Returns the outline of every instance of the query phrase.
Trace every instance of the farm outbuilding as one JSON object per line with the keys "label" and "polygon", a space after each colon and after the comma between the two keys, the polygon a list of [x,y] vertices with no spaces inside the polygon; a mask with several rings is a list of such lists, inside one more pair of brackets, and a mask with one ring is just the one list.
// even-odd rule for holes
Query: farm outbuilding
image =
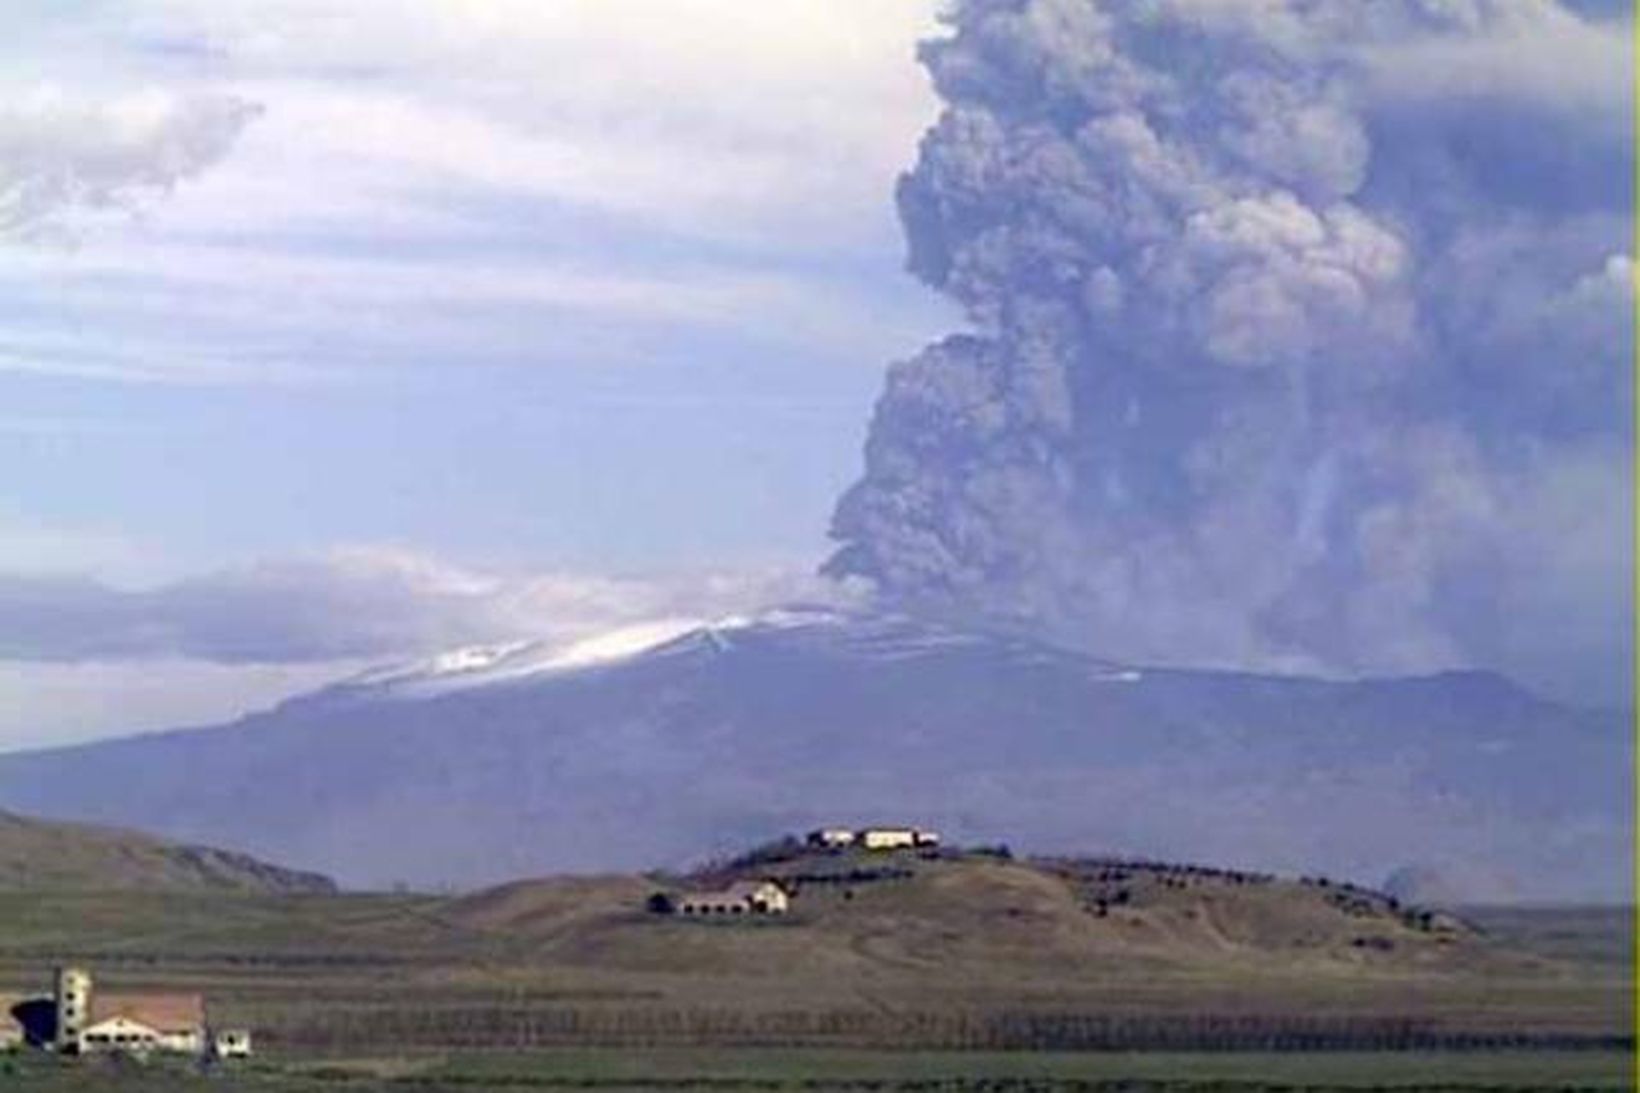
{"label": "farm outbuilding", "polygon": [[250,1031],[246,1029],[226,1029],[216,1031],[213,1035],[211,1043],[212,1054],[218,1059],[246,1058],[252,1054],[252,1040]]}
{"label": "farm outbuilding", "polygon": [[783,887],[772,880],[737,882],[720,891],[690,892],[677,897],[674,902],[677,913],[685,915],[711,916],[718,915],[782,915],[790,910],[790,896]]}
{"label": "farm outbuilding", "polygon": [[885,850],[934,847],[939,845],[940,837],[937,832],[923,828],[878,826],[861,828],[827,827],[815,829],[807,834],[805,841],[809,847],[835,850],[859,847],[869,850]]}
{"label": "farm outbuilding", "polygon": [[937,832],[916,828],[901,828],[879,827],[862,829],[857,835],[858,844],[869,850],[886,850],[939,846],[940,838]]}

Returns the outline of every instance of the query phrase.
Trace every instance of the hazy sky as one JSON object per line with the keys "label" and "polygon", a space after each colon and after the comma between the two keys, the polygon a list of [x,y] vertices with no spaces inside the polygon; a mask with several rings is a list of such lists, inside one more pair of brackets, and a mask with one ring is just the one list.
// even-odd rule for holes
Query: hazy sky
{"label": "hazy sky", "polygon": [[[0,749],[218,718],[376,660],[474,641],[569,633],[642,616],[716,614],[816,591],[829,517],[846,487],[839,566],[905,599],[1024,616],[1111,656],[1349,673],[1476,664],[1613,698],[1625,679],[1629,581],[1632,34],[1621,3],[1533,1],[969,0],[958,39],[916,61],[916,42],[942,33],[932,0],[17,0],[0,43]],[[860,447],[894,359],[866,469]]]}
{"label": "hazy sky", "polygon": [[[114,0],[7,5],[0,80],[0,657],[0,746],[208,717],[337,669],[314,661],[481,636],[501,599],[508,625],[554,630],[700,595],[707,609],[817,562],[831,502],[853,473],[883,365],[952,321],[939,300],[906,277],[891,187],[937,108],[913,44],[934,29],[932,0],[823,3],[804,0],[351,0]],[[374,634],[336,637],[367,614]]]}

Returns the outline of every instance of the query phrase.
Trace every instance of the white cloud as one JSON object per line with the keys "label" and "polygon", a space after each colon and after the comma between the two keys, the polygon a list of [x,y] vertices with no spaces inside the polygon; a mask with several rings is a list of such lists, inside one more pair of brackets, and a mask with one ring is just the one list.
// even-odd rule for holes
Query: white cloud
{"label": "white cloud", "polygon": [[[0,252],[0,316],[12,334],[0,348],[0,372],[95,381],[209,384],[347,379],[362,362],[537,361],[623,359],[653,350],[621,327],[736,335],[874,362],[899,352],[933,328],[935,306],[908,286],[901,296],[826,270],[874,255],[886,281],[894,276],[892,181],[935,105],[912,48],[934,25],[935,0],[842,4],[813,0],[556,3],[367,0],[343,6],[299,0],[136,0],[113,13],[93,8],[66,18],[21,25],[22,59],[78,92],[51,92],[61,124],[94,147],[132,148],[190,178],[204,168],[212,115],[255,101],[261,113],[221,163],[162,202],[139,201],[141,217],[100,218],[78,248]],[[118,209],[170,187],[133,182],[108,199]],[[142,157],[130,151],[90,159],[117,164]],[[577,328],[554,337],[554,317],[567,316]],[[79,189],[78,203],[105,203],[100,191]]]}
{"label": "white cloud", "polygon": [[211,94],[185,95],[149,88],[108,96],[85,96],[43,83],[23,88],[0,88],[0,235],[39,232],[82,210],[128,209],[143,199],[167,191],[219,160],[257,111],[253,105],[231,96]]}
{"label": "white cloud", "polygon": [[367,0],[345,6],[296,0],[140,0],[125,16],[138,39],[173,43],[211,58],[210,72],[225,73],[269,108],[268,123],[296,165],[364,160],[387,189],[480,184],[649,217],[676,230],[762,235],[777,224],[812,241],[860,229],[862,214],[883,211],[882,198],[935,103],[910,54],[915,40],[936,30],[934,0],[837,3],[824,0],[623,0],[558,0],[554,3]]}
{"label": "white cloud", "polygon": [[801,140],[800,131],[815,124],[881,131],[884,115],[847,119],[846,104],[875,100],[880,108],[897,108],[882,92],[921,84],[919,73],[902,71],[906,43],[935,28],[933,0],[764,0],[756,5],[733,0],[558,0],[358,0],[344,8],[319,0],[137,0],[136,10],[148,12],[149,30],[190,40],[228,63],[252,73],[360,74],[379,81],[399,75],[458,81],[464,95],[513,105],[533,116],[574,117],[609,125],[622,124],[748,134],[773,142]]}
{"label": "white cloud", "polygon": [[[175,241],[157,248],[137,239],[102,239],[93,247],[0,250],[0,296],[17,316],[0,340],[0,372],[134,383],[309,386],[358,381],[371,364],[526,361],[625,359],[646,351],[636,332],[672,337],[680,330],[715,331],[769,344],[796,343],[873,363],[924,335],[939,311],[934,303],[909,307],[842,279],[805,275],[801,271],[692,262],[650,269],[609,267],[587,258],[478,253],[469,258],[394,256]],[[577,323],[577,338],[553,336],[563,321]],[[601,329],[612,333],[608,342],[587,335]]]}
{"label": "white cloud", "polygon": [[858,591],[813,577],[804,566],[626,575],[559,572],[497,572],[466,567],[393,546],[358,546],[309,557],[277,559],[143,587],[121,588],[57,567],[24,566],[0,574],[0,750],[221,720],[377,664],[442,652],[465,645],[525,640],[560,642],[566,649],[613,629],[659,620],[712,619],[794,601],[837,601]]}
{"label": "white cloud", "polygon": [[0,636],[0,660],[74,663],[179,658],[220,663],[313,663],[436,651],[467,643],[520,639],[570,639],[618,624],[663,617],[706,617],[756,609],[781,600],[834,596],[834,587],[796,568],[626,576],[573,573],[492,573],[460,567],[403,548],[343,547],[317,556],[271,560],[143,588],[124,589],[71,573],[0,574],[0,616],[8,621]]}

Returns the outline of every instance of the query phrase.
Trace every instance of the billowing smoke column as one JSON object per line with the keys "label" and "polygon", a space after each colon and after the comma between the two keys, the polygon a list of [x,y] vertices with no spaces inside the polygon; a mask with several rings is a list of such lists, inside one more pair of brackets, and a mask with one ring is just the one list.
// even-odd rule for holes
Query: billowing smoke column
{"label": "billowing smoke column", "polygon": [[914,274],[962,305],[972,327],[893,367],[871,427],[865,475],[838,504],[830,573],[867,577],[898,603],[1031,628],[1126,659],[1354,673],[1484,665],[1603,702],[1626,693],[1631,566],[1631,29],[1623,14],[1523,0],[964,0],[948,14],[954,33],[921,51],[946,107],[897,193]]}

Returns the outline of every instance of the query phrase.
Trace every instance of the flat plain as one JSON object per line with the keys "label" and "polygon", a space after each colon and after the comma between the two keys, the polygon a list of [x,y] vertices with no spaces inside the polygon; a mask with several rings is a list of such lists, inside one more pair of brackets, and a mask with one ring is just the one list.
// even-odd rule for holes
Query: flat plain
{"label": "flat plain", "polygon": [[524,1053],[362,1057],[315,1062],[261,1061],[224,1073],[164,1063],[141,1064],[98,1061],[86,1066],[44,1060],[0,1062],[0,1085],[52,1093],[116,1090],[125,1093],[170,1093],[174,1090],[240,1089],[265,1093],[387,1093],[391,1091],[584,1089],[617,1091],[716,1090],[1035,1091],[1226,1093],[1353,1091],[1601,1091],[1631,1089],[1632,1057],[1620,1052],[1522,1053],[1327,1053],[1323,1054],[853,1051],[818,1049],[698,1049],[659,1050],[567,1049]]}

